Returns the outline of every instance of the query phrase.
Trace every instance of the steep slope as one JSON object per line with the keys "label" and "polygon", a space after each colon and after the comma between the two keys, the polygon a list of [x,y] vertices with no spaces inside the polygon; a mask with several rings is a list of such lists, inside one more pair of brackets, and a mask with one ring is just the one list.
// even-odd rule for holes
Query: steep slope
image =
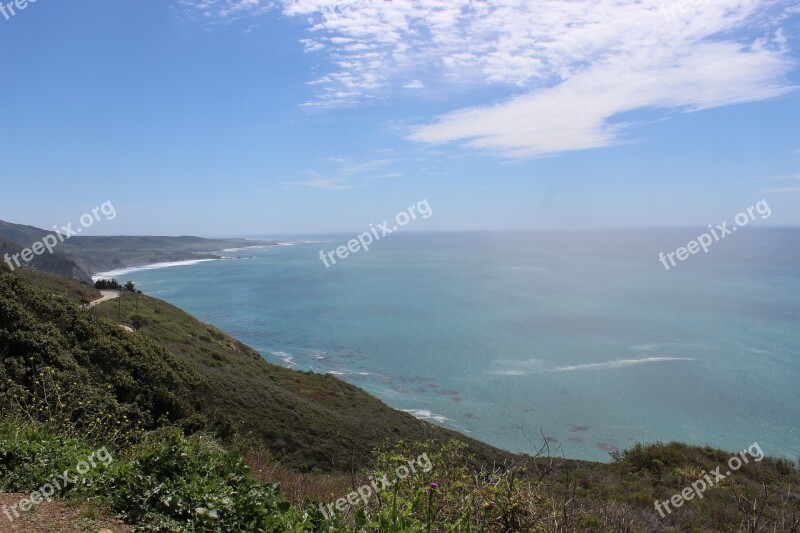
{"label": "steep slope", "polygon": [[0,398],[32,416],[81,432],[90,426],[121,438],[133,437],[137,431],[152,429],[165,425],[182,425],[191,429],[199,427],[201,400],[205,390],[203,378],[195,373],[180,359],[146,337],[127,334],[112,321],[93,316],[85,309],[64,296],[36,288],[3,267],[0,275]]}
{"label": "steep slope", "polygon": [[410,415],[390,408],[370,394],[331,375],[289,370],[265,361],[258,352],[210,325],[203,323],[172,305],[154,298],[123,293],[122,302],[108,302],[98,306],[98,313],[139,327],[137,334],[149,337],[179,356],[195,371],[206,379],[209,385],[209,406],[226,415],[232,425],[244,433],[250,432],[292,466],[302,469],[315,468],[345,470],[366,465],[372,449],[385,439],[438,440],[457,438],[467,442],[480,459],[489,463],[511,458],[512,454],[501,451],[457,433],[418,420]]}
{"label": "steep slope", "polygon": [[[513,455],[391,409],[373,396],[330,375],[292,371],[266,362],[255,350],[161,300],[124,292],[122,300],[104,303],[89,311],[51,292],[59,278],[26,272],[28,281],[48,287],[50,291],[36,289],[17,275],[4,272],[0,276],[0,385],[9,376],[16,386],[31,389],[35,384],[35,375],[45,367],[55,367],[60,380],[80,379],[89,389],[81,394],[98,396],[97,404],[120,420],[124,412],[147,428],[173,422],[191,430],[210,429],[225,438],[249,433],[282,459],[286,465],[302,470],[320,469],[345,471],[368,465],[372,449],[386,440],[447,440],[454,437],[466,442],[481,462],[489,463],[511,459]],[[135,334],[124,333],[114,322],[134,323],[140,330]],[[62,291],[74,291],[67,282]],[[55,364],[49,352],[57,353]],[[33,356],[33,366],[25,362]]]}

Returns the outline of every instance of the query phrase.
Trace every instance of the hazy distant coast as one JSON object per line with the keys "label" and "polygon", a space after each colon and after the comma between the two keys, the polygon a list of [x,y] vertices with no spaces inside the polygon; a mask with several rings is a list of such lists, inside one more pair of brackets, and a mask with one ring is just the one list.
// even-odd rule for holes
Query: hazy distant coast
{"label": "hazy distant coast", "polygon": [[269,243],[223,249],[217,252],[206,254],[194,254],[190,258],[179,260],[150,263],[139,265],[128,266],[123,268],[94,273],[91,276],[93,280],[115,278],[135,272],[185,266],[189,266],[205,262],[224,260],[230,259],[220,254],[230,252],[234,252],[264,247],[277,246],[283,244],[279,242],[269,242]]}
{"label": "hazy distant coast", "polygon": [[[38,256],[25,265],[44,272],[62,275],[90,283],[95,276],[130,269],[151,268],[155,265],[170,266],[192,262],[221,259],[220,253],[227,250],[278,245],[278,241],[234,238],[211,239],[189,236],[170,237],[160,236],[75,236],[59,243],[53,252]],[[40,228],[0,221],[0,251],[15,253],[54,233]]]}

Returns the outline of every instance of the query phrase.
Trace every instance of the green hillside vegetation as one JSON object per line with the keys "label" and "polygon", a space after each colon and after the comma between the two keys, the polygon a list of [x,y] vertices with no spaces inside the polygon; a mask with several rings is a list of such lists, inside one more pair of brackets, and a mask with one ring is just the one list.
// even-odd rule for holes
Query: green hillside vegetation
{"label": "green hillside vegetation", "polygon": [[[30,493],[104,446],[114,461],[94,467],[71,488],[57,491],[56,497],[101,504],[141,531],[186,532],[508,532],[798,531],[800,524],[800,465],[785,459],[766,458],[751,462],[661,519],[652,502],[669,499],[729,460],[731,452],[676,443],[640,445],[613,455],[609,464],[565,460],[546,442],[533,459],[506,453],[392,410],[373,397],[333,377],[287,370],[270,364],[245,345],[159,300],[138,295],[123,294],[121,321],[139,325],[134,334],[120,328],[116,300],[89,310],[79,304],[85,296],[74,283],[30,272],[11,273],[0,270],[0,491]],[[382,475],[396,484],[328,517],[320,510]],[[398,478],[398,468],[425,453],[431,468]]]}
{"label": "green hillside vegetation", "polygon": [[93,301],[101,297],[101,293],[92,286],[75,279],[71,279],[58,275],[44,273],[31,269],[21,269],[14,272],[18,277],[39,288],[45,289],[49,292],[64,296],[71,301],[75,303],[80,304]]}
{"label": "green hillside vegetation", "polygon": [[[2,271],[0,277],[0,380],[3,385],[4,400],[21,409],[36,419],[57,423],[65,430],[75,430],[76,434],[92,429],[108,436],[132,437],[139,431],[145,431],[168,425],[199,423],[200,398],[205,388],[204,380],[179,358],[146,337],[128,334],[112,321],[94,316],[66,296],[35,288],[17,275]],[[54,283],[53,277],[37,277],[44,284]],[[65,289],[74,286],[70,280]],[[96,420],[104,421],[99,427]]]}
{"label": "green hillside vegetation", "polygon": [[[442,442],[455,438],[465,441],[480,460],[490,464],[510,459],[512,455],[390,408],[375,397],[333,376],[293,371],[266,362],[255,350],[163,301],[124,291],[121,300],[111,300],[88,311],[74,303],[75,281],[67,281],[60,290],[62,297],[51,293],[59,278],[30,271],[20,274],[0,273],[0,292],[5,306],[13,310],[3,325],[14,342],[0,348],[0,352],[22,361],[38,342],[29,337],[43,335],[54,355],[26,372],[52,369],[65,390],[73,380],[79,384],[72,397],[97,397],[97,408],[111,416],[130,409],[129,421],[142,421],[146,430],[172,423],[194,430],[208,430],[224,440],[245,434],[280,458],[284,464],[298,470],[349,471],[367,466],[370,451],[386,439],[435,440]],[[12,365],[6,372],[20,391],[36,384],[29,375]],[[157,390],[163,405],[130,406],[132,399]],[[119,328],[119,323],[131,324],[139,330],[132,335]],[[80,419],[80,414],[70,414],[70,419]],[[45,393],[40,388],[31,397]],[[49,290],[38,290],[31,283]],[[147,415],[154,408],[156,417]]]}

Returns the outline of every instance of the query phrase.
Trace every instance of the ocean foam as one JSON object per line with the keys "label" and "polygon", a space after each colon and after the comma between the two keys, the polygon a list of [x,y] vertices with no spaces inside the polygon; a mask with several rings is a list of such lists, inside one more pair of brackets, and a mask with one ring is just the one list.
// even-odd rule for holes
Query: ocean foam
{"label": "ocean foam", "polygon": [[403,411],[408,413],[417,418],[423,420],[433,420],[441,424],[445,424],[447,422],[452,420],[445,416],[441,415],[433,414],[430,410],[416,409],[403,409]]}
{"label": "ocean foam", "polygon": [[92,276],[93,281],[96,281],[100,279],[110,279],[135,272],[182,266],[189,266],[205,262],[222,260],[220,259],[203,259],[168,262],[157,263],[134,267],[129,267],[121,269],[98,273]]}
{"label": "ocean foam", "polygon": [[282,361],[290,366],[297,366],[297,363],[294,362],[292,355],[286,352],[280,351],[273,351],[269,353],[278,358],[282,360]]}
{"label": "ocean foam", "polygon": [[619,368],[643,364],[676,361],[694,361],[695,359],[689,358],[667,357],[651,357],[642,359],[624,359],[599,363],[595,363],[558,367],[547,371],[552,372],[561,372],[581,370]]}
{"label": "ocean foam", "polygon": [[[593,370],[612,369],[644,364],[677,361],[694,361],[697,359],[666,356],[658,356],[639,359],[622,359],[604,362],[562,366],[548,369],[544,368],[539,368],[535,369],[525,368],[493,371],[491,374],[505,376],[524,376],[546,372],[564,372],[586,370]],[[521,367],[531,366],[531,362],[536,361],[537,365],[541,360],[531,360],[519,363]]]}

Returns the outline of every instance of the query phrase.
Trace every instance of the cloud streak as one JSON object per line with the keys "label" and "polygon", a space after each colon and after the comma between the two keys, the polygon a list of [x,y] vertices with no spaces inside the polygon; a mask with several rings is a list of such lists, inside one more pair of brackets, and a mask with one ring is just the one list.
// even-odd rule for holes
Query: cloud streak
{"label": "cloud streak", "polygon": [[788,184],[780,187],[775,187],[764,190],[763,193],[768,194],[779,194],[800,192],[800,186],[796,186],[797,181],[800,181],[800,174],[795,175],[775,176],[764,178],[757,181],[766,182],[788,182]]}
{"label": "cloud streak", "polygon": [[773,188],[765,190],[764,193],[776,194],[791,193],[800,192],[800,187],[780,187],[776,188]]}
{"label": "cloud streak", "polygon": [[314,170],[307,170],[300,173],[310,178],[302,182],[285,183],[283,187],[288,188],[296,186],[319,190],[338,191],[364,187],[371,181],[392,178],[398,178],[403,175],[399,172],[384,168],[395,163],[397,159],[376,159],[357,161],[347,157],[334,156],[324,159],[325,166],[332,167],[326,172],[321,172]]}
{"label": "cloud streak", "polygon": [[[390,92],[396,86],[408,88],[410,76],[414,87],[442,84],[460,88],[476,85],[498,85],[518,94],[501,103],[456,110],[412,129],[409,139],[430,144],[462,142],[470,147],[512,157],[529,157],[610,146],[624,142],[628,125],[614,120],[624,113],[647,109],[688,112],[778,97],[794,89],[785,81],[793,66],[779,24],[793,13],[789,2],[741,0],[692,1],[687,9],[664,11],[670,5],[658,0],[561,1],[497,0],[489,3],[464,0],[418,0],[398,3],[381,0],[332,1],[328,0],[285,0],[284,14],[312,18],[306,49],[328,53],[336,69],[315,81],[324,91],[320,106]],[[759,35],[745,39],[742,31],[756,27]]]}
{"label": "cloud streak", "polygon": [[[496,87],[505,100],[486,105],[457,109],[410,129],[408,139],[428,144],[462,143],[471,148],[517,159],[624,144],[630,124],[619,120],[624,114],[641,110],[692,112],[721,106],[759,101],[783,95],[795,89],[786,79],[795,66],[780,25],[798,12],[791,0],[714,0],[680,3],[687,8],[664,11],[673,4],[664,0],[494,0],[487,2],[472,0],[276,0],[275,7],[288,17],[302,18],[308,25],[302,43],[307,52],[328,56],[331,69],[309,82],[318,89],[318,98],[306,105],[326,107],[352,104],[368,99],[444,88],[461,94],[473,88]],[[195,6],[206,16],[234,17],[244,13],[261,13],[273,4],[260,0],[182,0]]]}
{"label": "cloud streak", "polygon": [[222,21],[227,22],[247,17],[264,14],[275,7],[274,2],[263,0],[179,0],[177,4],[182,6],[191,13],[199,15],[203,19],[212,22]]}

